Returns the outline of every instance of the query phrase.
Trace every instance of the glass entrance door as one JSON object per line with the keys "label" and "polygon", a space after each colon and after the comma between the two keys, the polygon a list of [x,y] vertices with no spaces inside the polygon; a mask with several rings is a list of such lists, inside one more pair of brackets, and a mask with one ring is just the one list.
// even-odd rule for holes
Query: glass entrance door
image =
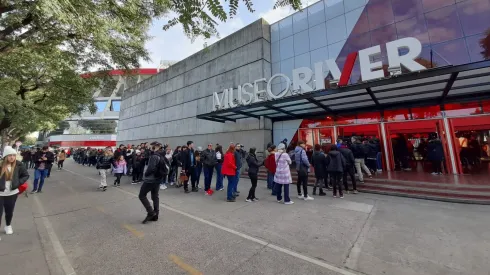
{"label": "glass entrance door", "polygon": [[449,119],[450,130],[452,135],[453,134],[455,158],[458,170],[458,173],[477,175],[486,175],[486,179],[490,173],[490,116],[474,116],[476,117],[453,118]]}
{"label": "glass entrance door", "polygon": [[446,138],[443,129],[443,121],[439,119],[433,120],[424,120],[408,122],[402,122],[386,123],[386,136],[389,153],[389,157],[391,164],[395,171],[399,170],[425,172],[427,173],[431,171],[430,163],[427,160],[427,149],[428,143],[431,138],[439,138],[443,144],[444,154],[443,169],[445,173],[449,173],[449,169],[450,165]]}

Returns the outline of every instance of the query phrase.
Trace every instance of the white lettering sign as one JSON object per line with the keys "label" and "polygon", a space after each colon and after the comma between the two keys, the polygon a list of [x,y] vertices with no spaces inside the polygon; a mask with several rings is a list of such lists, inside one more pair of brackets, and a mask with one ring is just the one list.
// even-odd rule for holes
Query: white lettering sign
{"label": "white lettering sign", "polygon": [[[352,70],[341,72],[334,58],[324,61],[315,63],[313,69],[305,67],[297,68],[292,71],[292,80],[286,75],[281,73],[273,75],[269,80],[262,78],[254,81],[253,84],[247,83],[237,87],[236,92],[234,88],[230,88],[224,89],[220,96],[217,92],[213,92],[213,111],[235,107],[242,105],[246,105],[267,100],[273,100],[283,98],[289,93],[307,93],[312,91],[325,89],[325,78],[328,74],[332,75],[334,81],[338,82],[339,86],[346,86]],[[416,71],[425,70],[426,68],[414,60],[421,55],[422,49],[422,45],[420,41],[412,37],[408,37],[389,42],[386,45],[389,69],[398,70],[402,67],[410,71]],[[378,45],[366,49],[360,50],[358,54],[362,81],[367,81],[382,78],[384,77],[383,65],[381,61],[372,62],[372,60],[381,54],[381,47]],[[273,80],[277,78],[282,78],[286,83],[286,88],[275,95],[272,88]],[[353,63],[343,65],[352,68],[355,57],[348,61]],[[348,79],[346,83],[340,83],[342,74],[347,74],[342,80]],[[403,50],[404,54],[400,56],[400,50]],[[311,80],[313,80],[313,86]]]}

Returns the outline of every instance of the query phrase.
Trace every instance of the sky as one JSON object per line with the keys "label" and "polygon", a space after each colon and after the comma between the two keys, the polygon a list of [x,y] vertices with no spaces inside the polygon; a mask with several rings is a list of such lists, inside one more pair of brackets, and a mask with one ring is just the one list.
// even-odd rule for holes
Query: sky
{"label": "sky", "polygon": [[[153,20],[149,33],[153,38],[147,42],[146,47],[150,54],[151,61],[147,62],[141,61],[141,68],[157,68],[161,60],[168,61],[179,61],[203,49],[205,43],[210,45],[220,39],[214,37],[208,40],[201,38],[191,41],[184,33],[182,27],[178,25],[166,31],[162,29],[166,22],[173,17],[171,17]],[[217,28],[221,38],[233,33],[262,17],[270,24],[274,23],[286,17],[294,12],[293,8],[288,7],[276,9],[272,9],[276,0],[253,0],[255,12],[251,14],[240,0],[237,16],[225,23],[221,22]],[[303,8],[319,0],[303,0]]]}

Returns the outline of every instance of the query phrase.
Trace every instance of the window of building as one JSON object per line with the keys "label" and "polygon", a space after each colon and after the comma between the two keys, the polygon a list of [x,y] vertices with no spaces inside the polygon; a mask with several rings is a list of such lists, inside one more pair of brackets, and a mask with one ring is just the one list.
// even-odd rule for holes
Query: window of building
{"label": "window of building", "polygon": [[481,114],[482,110],[479,102],[471,102],[469,103],[459,103],[445,104],[445,112],[447,116],[457,116],[474,115]]}
{"label": "window of building", "polygon": [[411,108],[411,110],[413,119],[421,119],[438,118],[442,116],[441,114],[440,107],[438,106],[427,106],[429,107]]}
{"label": "window of building", "polygon": [[109,110],[113,111],[118,112],[120,111],[121,101],[111,101],[111,109]]}
{"label": "window of building", "polygon": [[407,109],[399,109],[395,110],[385,110],[384,113],[384,120],[387,121],[402,121],[411,120],[411,116],[409,110]]}
{"label": "window of building", "polygon": [[97,101],[99,102],[95,102],[95,104],[97,108],[97,112],[103,112],[105,109],[107,105],[107,101]]}

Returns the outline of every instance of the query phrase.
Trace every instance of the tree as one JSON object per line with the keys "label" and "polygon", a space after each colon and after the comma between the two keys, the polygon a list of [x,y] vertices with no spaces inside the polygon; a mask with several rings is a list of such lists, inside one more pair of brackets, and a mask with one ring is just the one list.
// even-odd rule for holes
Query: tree
{"label": "tree", "polygon": [[483,38],[479,40],[480,45],[483,50],[481,53],[484,59],[490,59],[490,29],[488,29],[485,33]]}

